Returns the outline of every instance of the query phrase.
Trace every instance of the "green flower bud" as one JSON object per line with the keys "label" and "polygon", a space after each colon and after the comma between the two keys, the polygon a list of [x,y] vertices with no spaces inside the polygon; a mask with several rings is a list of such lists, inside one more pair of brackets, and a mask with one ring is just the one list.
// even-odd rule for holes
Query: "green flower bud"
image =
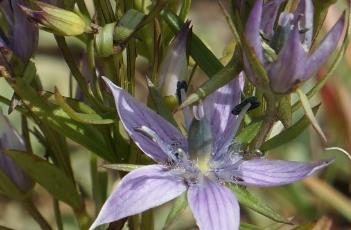
{"label": "green flower bud", "polygon": [[23,6],[20,6],[30,19],[39,24],[43,30],[53,33],[57,35],[66,36],[74,36],[79,35],[85,33],[90,33],[94,32],[94,29],[87,19],[81,15],[71,11],[65,10],[49,4],[37,1],[31,1],[37,6],[38,10],[34,10]]}

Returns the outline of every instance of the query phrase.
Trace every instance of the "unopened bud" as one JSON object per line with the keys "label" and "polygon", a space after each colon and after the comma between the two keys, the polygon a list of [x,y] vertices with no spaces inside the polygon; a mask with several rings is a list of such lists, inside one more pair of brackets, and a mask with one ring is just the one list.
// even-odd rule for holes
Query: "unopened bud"
{"label": "unopened bud", "polygon": [[[176,102],[177,98],[177,90],[178,82],[186,81],[187,75],[187,62],[186,49],[189,32],[191,31],[190,22],[186,22],[180,32],[176,36],[169,48],[166,54],[164,59],[161,64],[159,75],[159,80],[158,84],[159,90],[163,96],[167,98],[172,97]],[[175,104],[178,105],[179,102]]]}
{"label": "unopened bud", "polygon": [[90,33],[95,32],[91,25],[83,16],[71,11],[65,10],[49,4],[37,1],[32,1],[38,8],[38,10],[33,10],[23,6],[21,6],[22,10],[26,13],[29,18],[40,25],[42,29],[58,35],[65,36],[74,36],[79,35],[85,33]]}

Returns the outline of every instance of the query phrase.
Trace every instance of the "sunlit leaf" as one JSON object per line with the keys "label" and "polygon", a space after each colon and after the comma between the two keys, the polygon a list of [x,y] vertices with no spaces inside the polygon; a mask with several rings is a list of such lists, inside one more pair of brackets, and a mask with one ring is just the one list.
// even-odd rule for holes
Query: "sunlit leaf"
{"label": "sunlit leaf", "polygon": [[325,136],[325,135],[320,127],[311,107],[308,99],[306,95],[299,89],[296,90],[300,98],[301,103],[307,117],[311,123],[313,127],[325,143],[327,140]]}
{"label": "sunlit leaf", "polygon": [[120,171],[129,172],[133,170],[137,169],[141,167],[143,167],[143,165],[127,164],[104,164],[106,165],[102,165],[102,167],[109,169]]}
{"label": "sunlit leaf", "polygon": [[103,116],[99,114],[93,113],[95,114],[88,114],[80,113],[75,111],[70,107],[68,103],[66,103],[64,99],[59,93],[56,87],[55,90],[55,97],[56,101],[65,112],[74,120],[82,123],[100,125],[107,124],[111,124],[115,122],[114,118],[114,114],[111,114],[108,119],[107,116]]}
{"label": "sunlit leaf", "polygon": [[[301,119],[298,120],[295,124],[288,128],[284,130],[283,131],[272,138],[268,140],[262,145],[261,149],[262,151],[266,151],[280,146],[289,142],[297,137],[307,128],[309,124],[309,120],[305,114]],[[314,115],[318,111],[319,107],[319,105],[312,108]]]}

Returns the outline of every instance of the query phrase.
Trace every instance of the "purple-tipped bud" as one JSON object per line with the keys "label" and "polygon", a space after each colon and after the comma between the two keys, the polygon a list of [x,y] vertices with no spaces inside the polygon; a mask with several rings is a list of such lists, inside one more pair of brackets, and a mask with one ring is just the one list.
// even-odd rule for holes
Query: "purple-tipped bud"
{"label": "purple-tipped bud", "polygon": [[27,16],[33,21],[40,25],[43,29],[55,34],[63,36],[73,36],[80,35],[84,33],[90,33],[94,32],[94,30],[84,17],[71,11],[65,10],[49,4],[38,1],[33,1],[38,8],[38,10],[34,10],[22,5],[20,6]]}
{"label": "purple-tipped bud", "polygon": [[25,146],[24,142],[21,137],[18,133],[11,125],[7,118],[2,114],[0,114],[0,125],[1,129],[0,134],[0,170],[9,177],[9,178],[21,191],[25,192],[29,190],[32,186],[33,182],[29,176],[21,169],[15,164],[9,156],[5,155],[4,151],[7,149],[21,150],[23,151],[25,150]]}
{"label": "purple-tipped bud", "polygon": [[35,24],[31,23],[23,12],[18,5],[29,6],[28,1],[22,0],[14,0],[12,1],[1,1],[0,6],[4,13],[8,23],[9,27],[9,32],[2,31],[1,36],[2,41],[0,45],[3,47],[6,47],[12,50],[17,57],[21,59],[22,62],[26,63],[31,57],[37,48],[38,42],[38,30]]}
{"label": "purple-tipped bud", "polygon": [[[279,7],[281,1],[276,0],[263,4],[263,0],[257,0],[251,12],[245,28],[245,35],[248,42],[254,52],[265,68],[270,80],[270,85],[273,92],[281,94],[289,93],[297,88],[301,82],[308,80],[328,59],[337,46],[339,40],[340,40],[345,23],[345,15],[341,16],[335,25],[328,33],[320,44],[312,53],[310,49],[313,32],[313,7],[312,0],[301,0],[299,5],[294,14],[283,12],[277,17],[275,17],[276,13],[272,11],[274,7]],[[258,87],[260,87],[260,78],[253,70],[248,61],[244,61],[244,65],[245,71],[249,79]],[[273,15],[273,19],[278,18],[276,29],[272,31],[272,20],[268,20],[266,15]],[[264,34],[265,38],[262,39],[260,33],[262,31],[269,34]],[[266,7],[272,4],[273,8]]]}
{"label": "purple-tipped bud", "polygon": [[158,86],[160,91],[162,95],[167,97],[171,96],[172,98],[177,96],[177,86],[178,82],[186,81],[187,77],[187,56],[186,52],[189,33],[191,32],[190,21],[187,21],[171,43],[169,48],[161,64],[159,75],[159,79]]}

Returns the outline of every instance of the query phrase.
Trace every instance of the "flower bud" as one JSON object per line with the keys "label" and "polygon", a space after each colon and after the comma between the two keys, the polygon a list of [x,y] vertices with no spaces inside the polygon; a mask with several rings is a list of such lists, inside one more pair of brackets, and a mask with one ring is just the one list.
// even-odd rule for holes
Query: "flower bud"
{"label": "flower bud", "polygon": [[180,32],[176,36],[172,42],[162,62],[160,67],[158,87],[161,94],[167,98],[167,101],[173,101],[177,100],[177,86],[178,82],[182,82],[186,80],[187,76],[187,58],[186,51],[188,36],[191,29],[190,24],[190,20],[184,24],[184,25]]}
{"label": "flower bud", "polygon": [[79,35],[85,33],[90,33],[94,32],[94,30],[87,20],[82,16],[78,14],[71,11],[65,10],[49,4],[37,1],[33,1],[38,8],[38,10],[33,10],[21,5],[22,10],[26,13],[29,18],[40,25],[42,29],[58,35],[65,36],[74,36]]}
{"label": "flower bud", "polygon": [[11,125],[6,117],[2,114],[0,114],[0,125],[1,129],[0,134],[0,169],[21,191],[25,192],[29,190],[32,186],[33,182],[29,176],[21,169],[15,164],[11,158],[4,153],[5,150],[8,149],[25,150],[25,146],[24,142],[21,137],[17,132]]}
{"label": "flower bud", "polygon": [[[18,5],[28,6],[28,2],[24,0],[14,0],[12,1],[1,1],[0,6],[7,24],[7,28],[1,28],[0,43],[1,48],[7,48],[11,50],[25,65],[33,54],[37,47],[38,41],[38,28],[33,23],[29,22],[25,14]],[[22,39],[25,37],[27,39]]]}

